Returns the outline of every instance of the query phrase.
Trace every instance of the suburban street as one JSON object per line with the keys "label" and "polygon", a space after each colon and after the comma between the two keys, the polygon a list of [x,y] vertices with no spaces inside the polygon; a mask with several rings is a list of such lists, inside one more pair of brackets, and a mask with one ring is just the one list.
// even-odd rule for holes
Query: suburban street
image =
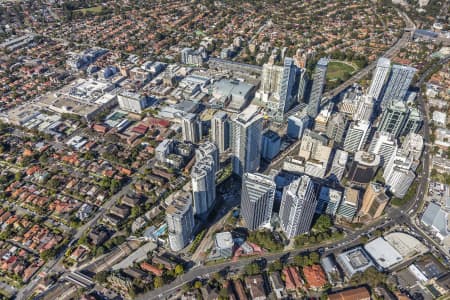
{"label": "suburban street", "polygon": [[[404,20],[406,24],[406,27],[403,34],[400,39],[396,40],[398,41],[382,55],[387,58],[391,58],[395,56],[411,39],[413,33],[416,26],[405,13],[398,11],[398,13]],[[336,88],[324,94],[322,97],[329,100],[338,95],[343,91],[354,84],[370,74],[376,67],[377,61],[374,61],[364,68],[360,70],[355,74],[348,80]]]}
{"label": "suburban street", "polygon": [[[431,238],[416,224],[415,219],[419,208],[421,208],[426,196],[430,172],[430,150],[428,144],[430,140],[430,133],[429,122],[427,114],[427,106],[421,92],[418,96],[421,112],[424,118],[423,134],[425,146],[422,161],[422,172],[420,175],[416,195],[413,200],[407,203],[401,208],[389,207],[384,217],[369,225],[354,231],[338,242],[324,243],[310,247],[276,253],[271,253],[256,257],[241,259],[236,262],[228,262],[207,266],[198,266],[191,269],[185,274],[169,284],[139,296],[137,299],[141,299],[166,298],[178,290],[185,284],[195,279],[221,270],[227,268],[230,270],[241,270],[254,259],[262,257],[266,259],[268,263],[275,261],[287,254],[294,256],[303,252],[313,251],[325,247],[324,255],[336,253],[354,246],[360,244],[359,239],[365,233],[371,232],[377,229],[399,225],[403,225],[412,229],[414,233],[418,233],[423,239],[436,246],[442,256],[447,255],[435,241]],[[365,76],[376,66],[375,62],[362,70],[348,81],[336,89],[330,92],[329,96],[338,94],[345,89]],[[391,57],[408,42],[411,36],[411,32],[405,32],[400,40],[391,48],[385,54],[386,57]],[[415,87],[421,87],[429,75],[435,64],[420,77]],[[284,158],[286,153],[290,152],[294,147],[290,147],[278,157]],[[437,64],[445,64],[450,58],[441,59]],[[276,163],[279,163],[278,158]]]}
{"label": "suburban street", "polygon": [[[221,270],[231,278],[240,271],[248,293],[254,298],[246,267],[256,260],[292,262],[296,256],[317,252],[322,257],[336,255],[391,232],[406,232],[424,244],[436,259],[450,269],[450,254],[420,218],[433,193],[429,190],[434,150],[430,112],[423,87],[438,66],[449,64],[450,54],[439,60],[433,57],[445,53],[429,28],[439,28],[440,16],[426,24],[425,15],[414,14],[414,23],[400,6],[366,2],[345,6],[340,2],[242,2],[243,10],[226,2],[201,3],[181,1],[153,4],[114,1],[59,3],[38,4],[31,2],[17,10],[1,8],[1,36],[0,87],[0,123],[9,126],[0,136],[3,198],[5,242],[2,247],[3,275],[10,278],[0,283],[0,288],[20,300],[39,298],[64,299],[91,295],[129,299],[178,299],[184,286],[198,280],[206,281]],[[289,285],[290,270],[283,270],[279,278],[289,298],[315,296],[353,288],[367,289],[374,298],[381,284],[368,281],[355,283],[353,275],[365,269],[359,267],[352,273],[338,260],[346,276],[341,285],[333,281],[324,263],[311,267],[310,275],[327,281],[316,285],[308,277],[308,268],[293,270],[304,279],[302,284],[295,283],[296,296]],[[307,94],[301,102],[297,95],[310,90],[310,103],[335,104],[345,97],[345,102],[319,112],[308,110],[308,118],[298,121],[298,134],[286,134],[287,119],[306,106]],[[422,256],[395,254],[396,262],[385,267],[367,247],[367,258],[378,271],[401,282],[396,273]],[[281,191],[278,179],[284,175],[283,163],[300,149],[301,166],[291,173],[305,175],[295,181],[287,175],[289,185]],[[370,175],[359,174],[360,152],[370,159]],[[447,84],[438,87],[431,79],[427,95],[445,93]],[[320,58],[334,63],[327,68],[319,62],[310,81],[310,63]],[[269,273],[259,269],[262,284],[251,278],[257,288],[269,283]],[[208,287],[218,292],[230,291],[230,286],[218,281]],[[232,175],[228,158],[241,167],[240,177]],[[399,152],[413,162],[400,170]],[[307,127],[318,136],[298,138]],[[378,108],[381,97],[393,106]],[[448,129],[447,111],[441,121],[443,129]],[[219,56],[223,65],[206,66]],[[421,139],[416,134],[423,136],[423,154],[417,154]],[[274,110],[281,114],[281,121],[270,117]],[[376,250],[384,255],[389,252],[385,245]],[[379,57],[391,59],[377,67]],[[349,91],[352,86],[358,86],[356,97]],[[261,175],[279,173],[277,179]],[[269,224],[267,232],[254,232]],[[343,147],[345,156],[334,155]],[[424,122],[419,133],[420,122],[419,109]],[[433,186],[441,198],[443,189]],[[364,188],[377,181],[366,194]],[[389,141],[379,138],[390,133]],[[293,53],[309,53],[300,58]],[[433,78],[449,78],[439,73]],[[449,29],[444,24],[438,33]],[[439,72],[449,72],[448,65]]]}

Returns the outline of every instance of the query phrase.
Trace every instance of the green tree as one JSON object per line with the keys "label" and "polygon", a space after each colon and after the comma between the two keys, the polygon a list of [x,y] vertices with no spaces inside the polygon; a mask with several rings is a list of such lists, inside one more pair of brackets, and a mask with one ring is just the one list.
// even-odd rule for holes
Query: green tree
{"label": "green tree", "polygon": [[316,252],[311,252],[309,255],[309,263],[310,265],[319,263],[320,257],[318,253]]}
{"label": "green tree", "polygon": [[194,286],[195,289],[200,289],[203,285],[201,281],[200,280],[196,280],[193,286]]}
{"label": "green tree", "polygon": [[94,275],[94,280],[100,283],[105,283],[107,279],[108,273],[109,272],[103,271],[101,272],[99,272]]}
{"label": "green tree", "polygon": [[268,266],[269,272],[272,272],[279,271],[283,269],[283,263],[282,265],[281,261],[277,260],[275,261]]}
{"label": "green tree", "polygon": [[245,274],[250,275],[248,276],[259,274],[261,273],[261,269],[258,263],[252,263],[245,266],[244,269]]}
{"label": "green tree", "polygon": [[14,179],[15,177],[15,181],[20,181],[21,180],[23,175],[22,174],[21,172],[18,172],[16,173]]}
{"label": "green tree", "polygon": [[184,269],[182,265],[178,264],[177,266],[176,264],[175,271],[175,275],[178,276],[182,275],[184,273]]}
{"label": "green tree", "polygon": [[164,284],[164,282],[162,278],[160,277],[155,277],[153,283],[154,283],[154,287],[157,288],[159,288],[163,286]]}

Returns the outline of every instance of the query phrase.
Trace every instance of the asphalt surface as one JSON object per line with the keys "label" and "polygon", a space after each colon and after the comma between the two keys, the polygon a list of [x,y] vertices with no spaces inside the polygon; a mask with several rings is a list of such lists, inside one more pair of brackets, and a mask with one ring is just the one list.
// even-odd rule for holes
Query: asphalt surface
{"label": "asphalt surface", "polygon": [[[398,11],[398,13],[404,20],[406,24],[406,27],[404,32],[400,39],[382,55],[383,57],[390,58],[394,57],[400,50],[402,48],[411,40],[413,32],[415,25],[405,13]],[[364,68],[359,71],[348,80],[336,88],[324,94],[322,98],[331,99],[338,95],[343,91],[355,83],[359,81],[368,75],[376,67],[377,61],[375,61],[370,64]]]}
{"label": "asphalt surface", "polygon": [[[208,266],[200,266],[193,268],[183,275],[179,277],[171,283],[159,288],[141,295],[136,298],[141,300],[148,299],[164,299],[174,294],[185,284],[194,280],[225,269],[232,271],[237,271],[241,270],[249,263],[253,260],[262,257],[266,259],[268,263],[275,261],[288,254],[291,256],[304,252],[317,250],[325,247],[326,251],[322,254],[336,253],[360,244],[359,240],[362,235],[369,233],[377,229],[397,225],[403,225],[411,228],[413,232],[418,234],[425,240],[437,247],[443,256],[448,256],[431,237],[429,237],[414,221],[418,211],[424,201],[426,196],[430,171],[430,151],[429,147],[430,133],[427,105],[421,93],[420,92],[417,99],[424,120],[423,129],[423,135],[425,146],[422,158],[422,172],[420,175],[419,184],[416,195],[413,200],[407,203],[401,208],[388,207],[385,217],[367,226],[347,234],[345,238],[337,242],[324,243],[302,249],[267,254],[257,257],[245,259],[241,259],[235,262],[226,262],[219,264]],[[388,51],[389,55],[393,55],[409,41],[411,33],[405,32],[401,39],[395,44],[392,51]],[[362,75],[361,71],[350,80],[355,82],[367,75],[377,64],[367,66]],[[433,65],[423,74],[416,84],[416,87],[421,87],[432,70],[435,65]],[[353,83],[348,84],[346,81],[344,87],[333,91],[336,95]],[[449,62],[450,56],[436,63],[441,65]]]}
{"label": "asphalt surface", "polygon": [[[423,236],[423,232],[412,220],[424,199],[427,189],[427,185],[429,177],[430,155],[428,147],[429,146],[425,146],[423,157],[423,170],[420,179],[417,195],[414,200],[404,206],[403,209],[389,208],[385,217],[367,226],[346,235],[346,237],[338,242],[324,243],[302,249],[262,255],[269,263],[289,254],[291,256],[308,251],[314,251],[320,248],[326,247],[324,254],[332,253],[341,251],[354,245],[359,244],[359,238],[365,233],[370,232],[376,229],[397,224],[404,224],[412,228],[416,228]],[[173,294],[186,283],[198,278],[226,269],[230,271],[237,271],[242,269],[256,257],[244,259],[234,262],[226,262],[209,266],[198,266],[191,269],[185,274],[179,277],[171,283],[147,293],[139,295],[136,299],[152,299],[165,298]],[[91,227],[95,225],[100,218],[121,196],[127,193],[130,189],[132,181],[119,192],[102,205],[100,211],[96,216],[83,226],[78,229],[72,239],[73,242],[80,238],[83,233]],[[347,81],[337,88],[323,95],[330,99],[337,95],[369,74],[376,66],[376,61],[375,61],[357,73]],[[400,39],[389,49],[382,55],[386,57],[393,57],[400,49],[406,45],[411,38],[411,32],[405,31]],[[426,104],[421,94],[419,94],[418,101],[420,105],[420,109],[424,117],[423,135],[426,145],[428,144],[430,133],[429,129]],[[16,299],[26,299],[37,284],[37,276],[32,282],[19,292]],[[52,272],[61,262],[64,256],[60,254],[57,258],[48,262],[43,269]],[[420,87],[423,83],[430,71],[427,71],[418,81],[417,86]],[[435,245],[437,243],[426,235],[423,237]],[[449,58],[440,61],[441,64],[447,62]],[[407,23],[411,24],[410,20],[405,19]]]}

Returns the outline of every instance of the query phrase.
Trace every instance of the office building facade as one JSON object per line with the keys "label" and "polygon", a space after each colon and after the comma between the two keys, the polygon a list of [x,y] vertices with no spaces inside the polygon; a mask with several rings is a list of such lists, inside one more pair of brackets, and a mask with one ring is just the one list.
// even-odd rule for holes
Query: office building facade
{"label": "office building facade", "polygon": [[232,120],[232,165],[233,173],[242,177],[243,174],[247,172],[253,172],[257,171],[260,165],[262,132],[263,130],[262,116],[258,112],[257,107],[250,105],[248,108]]}
{"label": "office building facade", "polygon": [[214,115],[211,121],[211,141],[216,144],[220,153],[222,153],[228,150],[230,146],[230,121],[226,112],[221,111],[217,111]]}
{"label": "office building facade", "polygon": [[381,159],[379,155],[374,154],[363,151],[357,151],[354,156],[354,158],[347,175],[348,179],[350,180],[352,184],[360,186],[366,186],[372,179],[376,174],[381,162]]}
{"label": "office building facade", "polygon": [[305,129],[309,127],[311,120],[309,116],[307,115],[305,111],[302,111],[288,118],[288,120],[287,135],[291,138],[296,139],[301,139],[302,136]]}
{"label": "office building facade", "polygon": [[192,113],[188,113],[186,114],[185,114],[181,117],[182,133],[183,140],[186,141],[193,143],[197,143],[201,140],[202,136],[202,125],[200,120],[199,120],[197,115]]}
{"label": "office building facade", "polygon": [[344,192],[344,194],[340,205],[337,211],[336,215],[337,217],[345,220],[351,222],[356,215],[358,211],[359,207],[359,192],[358,190],[347,187]]}
{"label": "office building facade", "polygon": [[347,152],[343,150],[337,149],[335,153],[331,167],[329,174],[329,176],[340,181],[341,181],[344,175],[344,173],[346,169],[347,164],[349,155],[348,152]]}
{"label": "office building facade", "polygon": [[381,131],[376,131],[373,137],[369,146],[368,152],[379,155],[381,159],[381,164],[384,168],[389,161],[392,156],[398,149],[397,141],[393,134],[387,132]]}
{"label": "office building facade", "polygon": [[315,119],[318,114],[320,110],[321,100],[326,79],[326,74],[329,60],[325,58],[321,58],[317,64],[315,68],[313,76],[313,80],[308,106],[308,114],[311,118]]}
{"label": "office building facade", "polygon": [[304,175],[294,181],[289,185],[284,188],[280,210],[280,224],[283,231],[288,238],[293,238],[298,235],[309,232],[317,204],[317,200],[314,188],[314,184],[309,176]]}
{"label": "office building facade", "polygon": [[371,182],[367,187],[362,200],[362,205],[360,211],[360,215],[367,215],[374,219],[380,217],[389,201],[389,197],[386,195],[386,191],[384,187],[379,183]]}
{"label": "office building facade", "polygon": [[262,137],[262,158],[269,161],[273,159],[276,155],[277,156],[280,151],[281,143],[281,139],[279,135],[275,132],[270,130],[266,130],[268,131],[265,131]]}
{"label": "office building facade", "polygon": [[388,77],[390,70],[390,65],[391,63],[389,59],[384,57],[382,57],[378,59],[377,64],[370,86],[368,93],[368,95],[372,97],[377,101],[379,101],[382,94],[383,88],[386,81]]}
{"label": "office building facade", "polygon": [[381,106],[384,107],[394,100],[398,101],[402,101],[404,100],[410,85],[412,81],[417,70],[414,68],[407,66],[397,65],[393,65],[390,72],[388,79],[385,85],[385,89],[382,100]]}
{"label": "office building facade", "polygon": [[419,109],[415,108],[416,107],[411,107],[408,112],[408,116],[405,123],[402,131],[402,135],[406,135],[410,133],[418,133],[421,128],[423,124],[423,117]]}
{"label": "office building facade", "polygon": [[375,109],[375,105],[374,98],[371,97],[373,96],[365,95],[360,99],[360,100],[357,107],[355,114],[354,112],[353,120],[362,120],[366,121],[371,122],[373,118]]}
{"label": "office building facade", "polygon": [[348,124],[349,123],[347,118],[345,114],[338,112],[333,114],[332,115],[327,125],[326,132],[327,137],[334,141],[337,145],[341,145],[344,141],[345,134],[347,130]]}
{"label": "office building facade", "polygon": [[270,223],[272,212],[275,194],[276,185],[272,177],[257,173],[244,173],[243,178],[241,196],[241,214],[248,229],[251,230],[255,230]]}
{"label": "office building facade", "polygon": [[398,198],[403,198],[406,194],[409,188],[413,182],[415,178],[415,174],[413,170],[414,162],[413,158],[409,156],[404,155],[399,149],[391,158],[386,167],[383,174],[387,188],[391,191],[394,196]]}
{"label": "office building facade", "polygon": [[362,121],[357,121],[351,122],[346,136],[344,142],[344,150],[351,153],[354,153],[362,149],[366,143],[370,133],[371,126],[369,122],[364,120]]}
{"label": "office building facade", "polygon": [[377,130],[387,132],[393,134],[396,138],[400,135],[402,131],[409,114],[409,110],[406,103],[402,101],[391,101],[387,106],[383,112],[381,120]]}
{"label": "office building facade", "polygon": [[316,213],[321,214],[325,213],[331,216],[335,216],[339,207],[342,197],[342,192],[327,186],[322,186],[319,193],[318,202],[316,210]]}

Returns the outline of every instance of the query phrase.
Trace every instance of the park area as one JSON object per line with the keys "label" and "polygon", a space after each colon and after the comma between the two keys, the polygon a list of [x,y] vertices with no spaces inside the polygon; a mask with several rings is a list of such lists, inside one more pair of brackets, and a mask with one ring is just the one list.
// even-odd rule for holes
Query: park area
{"label": "park area", "polygon": [[338,86],[342,83],[349,79],[352,75],[358,71],[359,69],[357,65],[350,62],[345,61],[331,60],[328,65],[327,73],[326,76],[327,82],[326,86],[326,90],[330,90]]}
{"label": "park area", "polygon": [[85,8],[83,8],[75,10],[77,12],[84,13],[82,14],[89,13],[97,14],[100,13],[102,10],[102,6],[100,5],[91,7]]}

